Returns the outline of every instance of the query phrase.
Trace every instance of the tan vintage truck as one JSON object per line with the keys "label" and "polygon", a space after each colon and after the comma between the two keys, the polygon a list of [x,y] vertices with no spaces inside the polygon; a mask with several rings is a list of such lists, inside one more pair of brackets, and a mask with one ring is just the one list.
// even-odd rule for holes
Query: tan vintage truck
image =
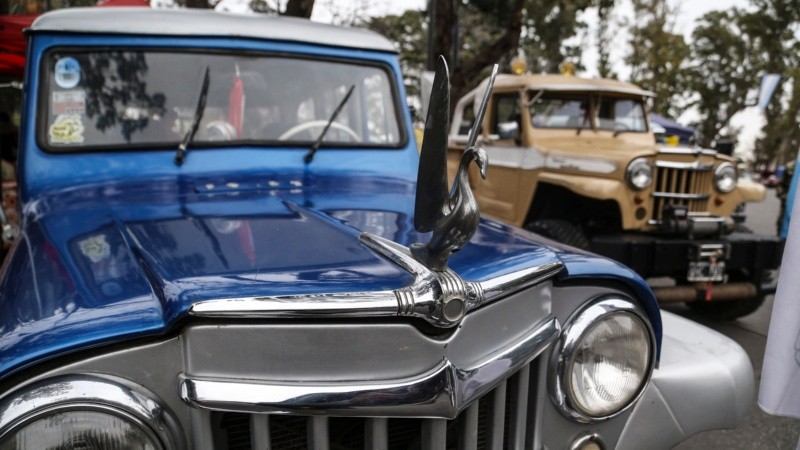
{"label": "tan vintage truck", "polygon": [[[491,165],[485,182],[473,184],[482,213],[567,244],[598,253],[625,263],[651,282],[660,302],[685,302],[708,318],[731,319],[753,312],[773,290],[772,271],[779,266],[783,243],[778,237],[755,235],[733,220],[738,207],[746,202],[761,201],[765,195],[764,187],[739,177],[735,158],[697,147],[668,147],[657,144],[647,117],[646,99],[654,94],[629,83],[605,79],[590,79],[560,75],[499,75],[480,132],[479,145],[486,150]],[[449,138],[451,177],[473,124],[475,103],[485,89],[486,81],[457,102]]]}

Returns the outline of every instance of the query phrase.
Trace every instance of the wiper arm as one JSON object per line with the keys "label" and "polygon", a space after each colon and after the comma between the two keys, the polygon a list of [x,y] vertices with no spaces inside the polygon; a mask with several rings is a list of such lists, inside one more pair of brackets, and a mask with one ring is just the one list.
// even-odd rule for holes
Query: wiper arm
{"label": "wiper arm", "polygon": [[587,108],[585,113],[577,129],[576,134],[576,135],[580,135],[583,128],[585,124],[589,118],[589,108]]}
{"label": "wiper arm", "polygon": [[316,141],[313,143],[304,157],[305,164],[310,164],[312,161],[314,156],[321,144],[323,139],[331,125],[345,105],[352,93],[355,87],[355,83],[350,87],[344,97],[336,107]]}
{"label": "wiper arm", "polygon": [[175,155],[174,161],[177,166],[181,166],[185,160],[189,145],[193,139],[196,133],[204,113],[209,86],[210,69],[207,65],[205,72],[200,94],[193,119],[190,128],[185,135],[182,141],[179,145]]}

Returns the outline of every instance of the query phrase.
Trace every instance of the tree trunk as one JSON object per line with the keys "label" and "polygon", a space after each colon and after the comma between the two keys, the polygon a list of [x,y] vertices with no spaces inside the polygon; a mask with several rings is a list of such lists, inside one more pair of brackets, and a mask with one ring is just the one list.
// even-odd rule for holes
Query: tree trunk
{"label": "tree trunk", "polygon": [[289,0],[287,4],[286,9],[281,15],[303,18],[310,19],[313,10],[314,4],[314,0]]}
{"label": "tree trunk", "polygon": [[[455,67],[451,77],[451,114],[454,109],[456,101],[468,92],[471,81],[478,77],[485,68],[496,62],[505,54],[514,49],[519,45],[522,23],[524,0],[514,0],[509,15],[509,20],[504,32],[494,42],[488,43],[471,59],[456,64],[451,61],[451,67]],[[436,3],[450,3],[445,0]],[[443,52],[446,56],[449,54]]]}

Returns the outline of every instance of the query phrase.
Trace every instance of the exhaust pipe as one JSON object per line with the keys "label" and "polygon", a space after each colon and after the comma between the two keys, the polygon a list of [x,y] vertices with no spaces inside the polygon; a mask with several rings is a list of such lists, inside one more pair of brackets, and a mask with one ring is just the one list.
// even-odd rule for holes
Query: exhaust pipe
{"label": "exhaust pipe", "polygon": [[[671,303],[701,301],[706,301],[706,286],[703,282],[693,285],[689,285],[653,288],[653,291],[660,303]],[[733,282],[735,283],[717,284],[713,285],[710,301],[730,301],[744,299],[756,298],[758,294],[758,290],[755,284],[747,282]]]}

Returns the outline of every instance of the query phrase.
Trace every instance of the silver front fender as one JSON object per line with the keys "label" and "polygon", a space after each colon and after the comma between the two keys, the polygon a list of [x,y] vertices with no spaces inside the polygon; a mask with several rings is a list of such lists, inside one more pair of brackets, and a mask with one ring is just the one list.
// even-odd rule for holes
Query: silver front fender
{"label": "silver front fender", "polygon": [[617,449],[669,448],[696,433],[713,429],[734,428],[743,421],[754,401],[754,377],[752,365],[744,349],[731,339],[706,327],[668,312],[662,311],[663,328],[664,332],[660,364],[654,372],[652,380],[632,412],[618,442]]}

